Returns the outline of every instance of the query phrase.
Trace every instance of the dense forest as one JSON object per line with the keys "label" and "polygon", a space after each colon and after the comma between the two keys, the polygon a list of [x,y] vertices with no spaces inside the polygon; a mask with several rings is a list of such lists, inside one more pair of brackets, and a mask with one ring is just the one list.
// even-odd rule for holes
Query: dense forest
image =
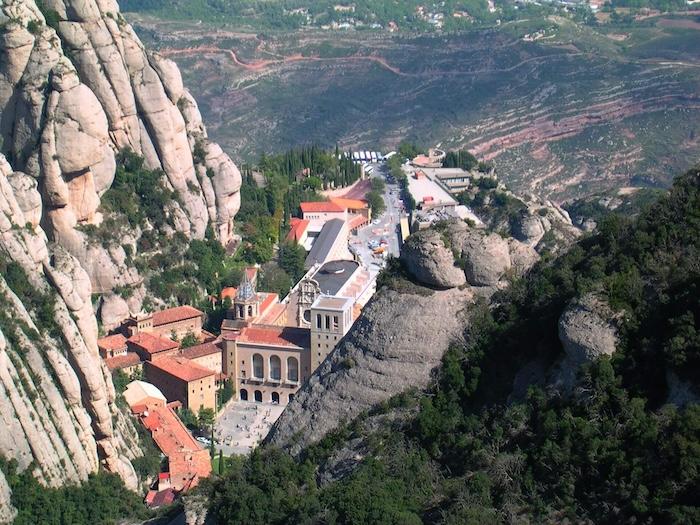
{"label": "dense forest", "polygon": [[[499,522],[698,523],[697,494],[700,487],[700,408],[692,396],[679,404],[668,403],[671,381],[699,387],[700,376],[700,171],[693,170],[677,179],[670,193],[633,219],[613,214],[600,222],[598,233],[585,237],[557,259],[544,258],[531,272],[494,296],[490,306],[480,301],[472,309],[464,345],[454,345],[443,358],[443,366],[428,392],[408,392],[347,424],[295,458],[266,445],[247,458],[228,460],[224,475],[206,486],[215,517],[226,523],[495,523]],[[526,393],[515,395],[512,384],[517,371],[534,359],[553,365],[563,353],[557,330],[560,313],[571,300],[592,291],[614,309],[619,336],[616,353],[581,367],[574,390],[567,394],[544,383],[531,384]],[[362,439],[367,449],[357,469],[329,483],[320,475],[330,457],[354,438]]]}

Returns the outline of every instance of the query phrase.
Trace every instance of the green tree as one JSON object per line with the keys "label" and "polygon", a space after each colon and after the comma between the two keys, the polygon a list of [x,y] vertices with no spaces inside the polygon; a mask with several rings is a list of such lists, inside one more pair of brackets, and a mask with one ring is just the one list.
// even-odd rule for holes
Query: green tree
{"label": "green tree", "polygon": [[306,252],[302,246],[294,242],[285,242],[280,245],[278,257],[279,259],[279,265],[291,278],[293,282],[297,282],[305,273],[305,264]]}
{"label": "green tree", "polygon": [[386,209],[384,200],[381,194],[374,190],[372,190],[366,194],[366,199],[374,217],[379,217]]}

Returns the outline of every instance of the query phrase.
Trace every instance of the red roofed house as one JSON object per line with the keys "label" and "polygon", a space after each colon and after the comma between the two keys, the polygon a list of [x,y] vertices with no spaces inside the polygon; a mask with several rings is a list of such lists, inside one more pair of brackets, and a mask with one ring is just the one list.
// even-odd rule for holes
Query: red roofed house
{"label": "red roofed house", "polygon": [[283,326],[253,325],[242,328],[239,333],[224,337],[226,368],[234,379],[239,400],[251,400],[286,404],[293,398],[299,387],[311,375],[310,342],[310,329]]}
{"label": "red roofed house", "polygon": [[218,373],[222,373],[222,350],[218,343],[214,341],[209,342],[182,349],[180,351],[179,355],[203,367]]}
{"label": "red roofed house", "polygon": [[196,413],[202,408],[210,408],[216,411],[216,380],[217,372],[202,366],[187,358],[180,356],[166,356],[145,363],[145,373],[147,381],[156,386],[165,396],[168,401],[180,401],[182,405]]}
{"label": "red roofed house", "polygon": [[97,344],[101,357],[106,358],[111,358],[117,356],[127,354],[127,339],[121,334],[117,334],[98,339]]}
{"label": "red roofed house", "polygon": [[142,332],[131,336],[127,341],[129,351],[137,353],[143,361],[149,361],[176,353],[179,347],[179,343],[167,338],[147,332]]}
{"label": "red roofed house", "polygon": [[323,202],[302,202],[300,206],[302,213],[302,218],[311,223],[311,229],[315,231],[319,229],[319,225],[333,219],[340,219],[344,221],[347,219],[347,209],[339,205],[332,202],[325,201]]}
{"label": "red roofed house", "polygon": [[117,334],[102,338],[97,341],[99,352],[111,372],[121,370],[130,376],[141,371],[141,360],[138,354],[128,350],[128,346],[127,339],[121,334]]}
{"label": "red roofed house", "polygon": [[292,217],[290,223],[291,228],[289,232],[286,237],[286,241],[293,242],[299,244],[303,246],[308,238],[308,228],[311,221],[308,220]]}
{"label": "red roofed house", "polygon": [[152,313],[143,313],[129,319],[126,324],[131,335],[147,332],[170,338],[174,335],[177,339],[181,339],[190,333],[199,336],[202,329],[203,312],[190,306],[179,306]]}

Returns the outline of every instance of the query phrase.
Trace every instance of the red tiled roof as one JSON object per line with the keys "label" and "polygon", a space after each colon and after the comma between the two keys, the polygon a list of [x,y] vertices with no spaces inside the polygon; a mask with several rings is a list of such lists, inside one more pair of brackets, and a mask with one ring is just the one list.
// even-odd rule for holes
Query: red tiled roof
{"label": "red tiled roof", "polygon": [[215,372],[204,367],[184,357],[177,357],[167,356],[159,359],[153,362],[149,362],[149,365],[159,369],[177,378],[187,382],[201,379],[215,374]]}
{"label": "red tiled roof", "polygon": [[248,343],[289,347],[293,347],[310,348],[310,330],[303,328],[275,326],[254,325],[242,329],[237,339],[238,343]]}
{"label": "red tiled roof", "polygon": [[358,215],[353,215],[351,219],[348,221],[348,228],[351,230],[360,226],[368,222],[367,218],[363,215],[357,214]]}
{"label": "red tiled roof", "polygon": [[266,294],[259,306],[259,311],[262,316],[269,307],[273,304],[278,301],[278,294],[274,293],[268,293],[262,292]]}
{"label": "red tiled roof", "polygon": [[237,291],[237,287],[226,287],[221,290],[221,299],[223,300],[227,298],[234,299],[236,295]]}
{"label": "red tiled roof", "polygon": [[110,371],[112,371],[136,365],[140,363],[141,359],[139,355],[135,352],[127,351],[127,353],[123,355],[117,356],[111,358],[107,358],[104,360],[106,364]]}
{"label": "red tiled roof", "polygon": [[154,508],[170,504],[175,500],[177,495],[176,491],[172,487],[158,492],[154,490],[149,490],[146,497],[146,503],[150,508]]}
{"label": "red tiled roof", "polygon": [[163,337],[157,336],[146,332],[142,332],[132,336],[128,339],[128,343],[139,347],[150,355],[151,355],[179,348],[179,343]]}
{"label": "red tiled roof", "polygon": [[208,451],[202,448],[187,430],[182,422],[171,408],[161,407],[152,407],[147,417],[141,417],[142,422],[151,432],[152,437],[157,446],[168,458],[170,478],[173,488],[184,491],[196,485],[200,478],[208,476],[211,472],[211,462]]}
{"label": "red tiled roof", "polygon": [[131,411],[133,414],[137,414],[139,415],[145,412],[148,408],[146,404],[139,404],[132,407],[131,406]]}
{"label": "red tiled roof", "polygon": [[204,314],[199,310],[190,306],[184,305],[186,306],[181,306],[167,309],[153,313],[153,326],[155,327],[201,316]]}
{"label": "red tiled roof", "polygon": [[98,347],[105,350],[118,350],[124,348],[126,345],[126,338],[121,334],[115,334],[97,340]]}
{"label": "red tiled roof", "polygon": [[292,217],[290,223],[291,228],[286,237],[286,241],[299,241],[307,229],[310,221],[294,217]]}
{"label": "red tiled roof", "polygon": [[258,270],[256,267],[246,267],[245,270],[246,275],[250,281],[251,281],[255,280],[257,276]]}
{"label": "red tiled roof", "polygon": [[217,345],[212,342],[208,342],[203,344],[193,346],[188,348],[182,349],[180,353],[182,357],[189,359],[193,359],[204,356],[219,353],[221,353],[221,349]]}
{"label": "red tiled roof", "polygon": [[300,203],[300,207],[303,213],[316,212],[342,212],[346,210],[337,204],[332,202],[324,201],[322,202],[304,202]]}
{"label": "red tiled roof", "polygon": [[369,207],[366,201],[358,199],[352,199],[337,197],[331,198],[331,202],[345,209],[365,209]]}
{"label": "red tiled roof", "polygon": [[217,336],[208,331],[202,329],[199,336],[199,340],[203,342],[204,343],[211,342],[217,339]]}

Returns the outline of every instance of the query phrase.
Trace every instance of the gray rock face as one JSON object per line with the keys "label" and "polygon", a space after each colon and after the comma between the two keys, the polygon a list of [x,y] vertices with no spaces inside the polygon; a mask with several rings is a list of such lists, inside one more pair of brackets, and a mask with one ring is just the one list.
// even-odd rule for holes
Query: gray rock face
{"label": "gray rock face", "polygon": [[609,307],[592,294],[587,295],[568,306],[562,314],[559,321],[559,337],[565,351],[567,358],[576,364],[580,364],[592,361],[602,356],[609,356],[614,354],[618,340],[616,329],[612,323],[613,315]]}
{"label": "gray rock face", "polygon": [[[224,245],[233,238],[233,221],[240,205],[240,172],[220,147],[209,141],[196,103],[184,87],[175,63],[146,51],[133,30],[122,17],[115,0],[44,0],[42,9],[55,10],[59,19],[56,31],[47,25],[35,0],[4,0],[0,8],[0,255],[22,267],[33,289],[54,299],[54,316],[61,341],[33,322],[35,318],[0,275],[0,409],[0,455],[17,460],[21,469],[32,467],[32,474],[51,487],[83,480],[100,466],[121,476],[129,487],[136,487],[137,479],[129,460],[139,455],[131,422],[116,408],[113,384],[96,348],[97,324],[91,301],[91,292],[110,294],[116,285],[140,283],[141,279],[121,245],[137,246],[138,232],[115,233],[118,243],[107,248],[92,241],[81,226],[100,223],[100,200],[114,180],[116,153],[126,147],[145,157],[148,166],[164,170],[165,184],[179,195],[170,205],[176,229],[193,238],[202,238],[209,224]],[[139,306],[111,296],[100,309],[110,323]],[[12,515],[6,482],[0,475],[0,522]],[[142,294],[137,290],[130,301],[138,303]]]}
{"label": "gray rock face", "polygon": [[[207,225],[212,225],[223,245],[232,239],[234,217],[240,206],[240,173],[229,157],[219,147],[208,140],[196,103],[183,86],[178,68],[172,61],[146,51],[136,35],[120,14],[117,3],[110,0],[44,0],[44,8],[56,11],[59,19],[57,30],[48,27],[34,0],[9,0],[2,4],[0,12],[7,21],[0,36],[0,131],[3,147],[14,170],[21,171],[40,182],[42,207],[18,197],[23,207],[33,206],[36,213],[28,214],[29,221],[38,225],[37,215],[44,215],[42,222],[48,233],[81,261],[97,291],[107,291],[116,286],[137,282],[139,277],[113,259],[113,254],[99,246],[88,246],[89,241],[75,226],[100,223],[100,197],[109,189],[115,174],[115,152],[127,147],[145,157],[147,166],[164,170],[169,188],[177,192],[179,198],[171,203],[177,229],[191,237],[203,238]],[[204,156],[194,157],[195,145],[203,149]],[[31,22],[40,29],[30,32],[25,28]]]}
{"label": "gray rock face", "polygon": [[461,339],[465,322],[463,311],[474,296],[468,289],[452,288],[425,296],[399,293],[389,290],[380,290],[365,308],[361,316],[344,339],[322,364],[287,407],[269,434],[268,440],[297,454],[305,447],[317,441],[344,421],[350,421],[361,412],[409,388],[423,388],[428,384],[432,370],[439,366],[441,358],[451,342]]}
{"label": "gray rock face", "polygon": [[107,470],[118,473],[129,487],[136,488],[137,480],[129,459],[140,453],[133,443],[128,444],[115,431],[112,418],[118,418],[111,381],[97,350],[97,324],[92,310],[90,279],[75,258],[59,245],[47,243],[43,229],[28,222],[23,210],[28,207],[15,199],[15,187],[21,187],[29,203],[36,199],[25,194],[33,192],[33,185],[11,184],[9,179],[17,176],[0,154],[0,252],[5,260],[11,260],[22,268],[33,290],[53,299],[53,312],[57,330],[61,332],[61,340],[47,334],[46,326],[37,326],[31,313],[10,288],[4,276],[0,276],[0,300],[4,307],[0,321],[0,422],[5,430],[0,433],[0,455],[17,460],[20,470],[34,464],[32,473],[44,483],[51,486],[84,480],[102,464]]}
{"label": "gray rock face", "polygon": [[466,279],[463,270],[455,266],[455,261],[452,251],[444,243],[439,232],[429,229],[415,233],[408,238],[401,251],[401,259],[410,273],[419,281],[427,285],[442,288],[452,288],[466,284]]}
{"label": "gray rock face", "polygon": [[534,246],[541,240],[545,233],[551,226],[548,220],[540,216],[527,213],[524,213],[519,219],[514,226],[513,230],[513,234],[516,239],[530,246]]}
{"label": "gray rock face", "polygon": [[511,260],[508,242],[497,234],[487,234],[471,229],[466,236],[462,245],[462,254],[465,264],[465,270],[467,281],[473,286],[496,286],[511,267]]}

